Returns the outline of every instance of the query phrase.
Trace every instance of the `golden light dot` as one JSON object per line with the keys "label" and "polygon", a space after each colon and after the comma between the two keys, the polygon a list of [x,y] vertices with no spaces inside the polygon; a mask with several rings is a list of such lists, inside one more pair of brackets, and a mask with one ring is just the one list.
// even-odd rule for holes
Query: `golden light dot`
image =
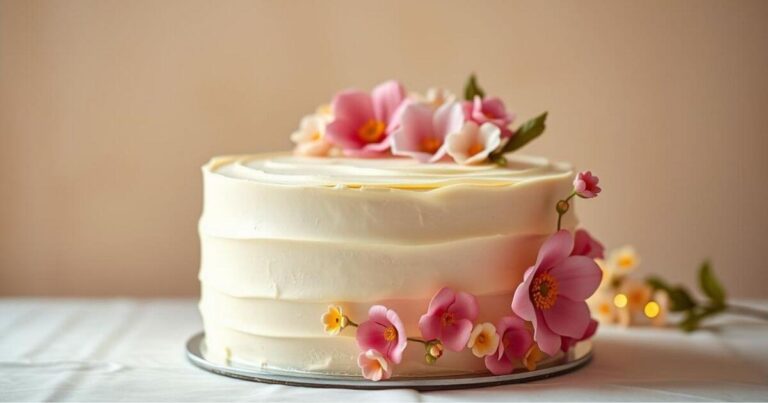
{"label": "golden light dot", "polygon": [[660,307],[658,303],[654,301],[650,301],[645,305],[644,310],[644,314],[649,318],[654,318],[658,316],[660,312]]}
{"label": "golden light dot", "polygon": [[614,298],[614,305],[619,308],[622,308],[626,306],[628,302],[628,297],[624,294],[617,294]]}

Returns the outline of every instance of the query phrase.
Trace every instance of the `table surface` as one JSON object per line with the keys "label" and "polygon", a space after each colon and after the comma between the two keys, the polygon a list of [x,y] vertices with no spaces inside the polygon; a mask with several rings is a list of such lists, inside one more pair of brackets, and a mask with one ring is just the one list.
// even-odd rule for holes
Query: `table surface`
{"label": "table surface", "polygon": [[[245,401],[249,400],[420,401],[550,401],[573,400],[587,401],[726,400],[768,400],[768,324],[732,317],[720,319],[708,329],[688,335],[674,329],[602,327],[596,338],[596,354],[592,363],[579,371],[563,376],[530,383],[480,389],[421,393],[411,390],[365,391],[303,388],[261,384],[218,376],[192,366],[184,356],[184,342],[202,328],[195,300],[67,299],[0,299],[0,401]],[[758,302],[758,306],[768,309],[768,302]]]}

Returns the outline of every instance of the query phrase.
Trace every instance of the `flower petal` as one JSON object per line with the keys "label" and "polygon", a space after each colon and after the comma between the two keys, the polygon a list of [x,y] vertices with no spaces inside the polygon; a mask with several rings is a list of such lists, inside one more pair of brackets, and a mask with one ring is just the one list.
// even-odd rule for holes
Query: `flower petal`
{"label": "flower petal", "polygon": [[453,325],[447,326],[442,328],[441,340],[446,348],[453,351],[459,352],[465,347],[473,328],[472,322],[466,319],[457,320]]}
{"label": "flower petal", "polygon": [[[585,332],[591,320],[589,309],[585,301],[576,302],[566,298],[558,297],[554,305],[550,308],[542,311],[542,314],[546,322],[548,328],[558,335],[576,338],[580,338]],[[558,341],[558,349],[561,344]]]}
{"label": "flower petal", "polygon": [[478,315],[478,304],[477,299],[474,295],[464,292],[456,293],[454,302],[448,309],[448,311],[453,313],[457,319],[467,319],[474,322]]}
{"label": "flower petal", "polygon": [[532,267],[527,270],[523,280],[518,286],[513,296],[511,307],[514,313],[523,319],[530,321],[534,321],[536,317],[535,309],[531,300],[530,299],[530,288],[533,277],[535,267]]}
{"label": "flower petal", "polygon": [[484,359],[486,368],[493,374],[496,375],[504,375],[512,373],[514,369],[513,363],[505,356],[500,357],[496,354],[486,355]]}
{"label": "flower petal", "polygon": [[537,343],[541,351],[546,353],[551,356],[556,354],[560,350],[561,344],[561,337],[553,332],[547,325],[547,324],[543,317],[541,312],[537,312],[534,324],[534,339]]}
{"label": "flower petal", "polygon": [[602,277],[602,271],[597,264],[592,258],[585,256],[570,256],[553,268],[549,272],[558,281],[558,293],[562,296],[574,301],[583,301],[590,297],[599,287]]}
{"label": "flower petal", "polygon": [[420,317],[419,324],[419,329],[421,333],[423,338],[427,340],[438,339],[442,337],[442,328],[441,319],[438,314],[425,314]]}
{"label": "flower petal", "polygon": [[346,149],[359,149],[365,145],[365,144],[356,133],[360,126],[360,125],[352,120],[337,118],[326,126],[326,137],[331,143]]}
{"label": "flower petal", "polygon": [[390,122],[396,110],[406,97],[406,92],[404,87],[398,82],[394,80],[390,80],[381,84],[374,88],[371,95],[373,106],[373,110],[377,119],[386,123]]}
{"label": "flower petal", "polygon": [[545,270],[553,267],[568,257],[573,249],[573,237],[569,231],[565,230],[560,230],[548,238],[543,244],[540,249],[537,257],[537,261],[535,265],[537,271],[541,269]]}
{"label": "flower petal", "polygon": [[372,349],[377,351],[382,354],[386,354],[387,346],[388,342],[384,339],[383,335],[384,327],[380,324],[373,320],[369,320],[362,323],[358,326],[356,333],[356,339],[358,346],[361,350],[367,350]]}
{"label": "flower petal", "polygon": [[400,363],[402,359],[402,355],[407,345],[407,336],[405,331],[405,327],[402,321],[394,310],[388,310],[386,314],[387,319],[395,328],[397,332],[397,336],[396,343],[389,352],[388,357],[393,363]]}
{"label": "flower petal", "polygon": [[375,118],[373,103],[370,95],[364,92],[355,90],[347,90],[336,95],[332,103],[332,107],[335,119],[347,120],[357,128],[370,119]]}

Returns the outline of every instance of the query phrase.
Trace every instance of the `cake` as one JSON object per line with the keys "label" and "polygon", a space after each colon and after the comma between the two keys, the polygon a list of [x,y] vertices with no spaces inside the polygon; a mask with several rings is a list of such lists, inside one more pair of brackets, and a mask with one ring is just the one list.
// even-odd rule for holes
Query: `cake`
{"label": "cake", "polygon": [[[512,140],[528,137],[518,148],[543,132],[543,119],[526,123],[516,130],[509,129],[511,118],[497,99],[488,99],[472,78],[467,86],[470,100],[458,103],[442,90],[423,97],[405,95],[399,83],[382,84],[366,100],[362,92],[346,91],[336,96],[332,106],[306,118],[293,138],[298,143],[295,152],[215,157],[203,167],[204,207],[199,226],[201,245],[201,312],[204,322],[206,354],[210,359],[274,370],[365,377],[376,381],[394,376],[432,376],[524,370],[594,333],[594,321],[549,321],[550,313],[561,309],[582,316],[586,297],[567,290],[569,275],[596,287],[594,258],[601,255],[602,247],[583,230],[576,231],[577,221],[571,206],[574,196],[588,198],[599,192],[595,177],[577,174],[568,164],[510,153]],[[549,250],[560,244],[567,249],[545,267]],[[473,105],[491,108],[479,119],[471,119]],[[353,126],[359,139],[343,139],[347,126]],[[362,107],[344,103],[357,96]],[[352,116],[356,106],[363,118]],[[589,274],[577,276],[576,268]]]}

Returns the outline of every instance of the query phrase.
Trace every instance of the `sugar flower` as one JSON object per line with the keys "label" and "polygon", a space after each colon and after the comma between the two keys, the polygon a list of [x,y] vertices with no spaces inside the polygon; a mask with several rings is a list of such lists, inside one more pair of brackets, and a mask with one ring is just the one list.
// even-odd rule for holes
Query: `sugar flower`
{"label": "sugar flower", "polygon": [[329,306],[327,311],[322,317],[322,321],[324,325],[324,329],[327,334],[332,335],[338,335],[347,325],[347,318],[344,316],[342,308],[339,306],[333,306]]}
{"label": "sugar flower", "polygon": [[600,323],[608,324],[616,322],[618,318],[617,308],[614,304],[614,299],[615,295],[613,291],[608,289],[599,290],[587,300],[590,310]]}
{"label": "sugar flower", "polygon": [[621,276],[633,271],[640,263],[640,259],[634,248],[631,246],[625,246],[611,252],[607,260],[608,267],[616,272],[615,274]]}
{"label": "sugar flower", "polygon": [[467,347],[471,349],[474,355],[479,358],[492,354],[497,351],[499,340],[499,336],[494,325],[486,322],[476,325],[471,334],[468,342]]}
{"label": "sugar flower", "polygon": [[604,259],[604,248],[602,244],[591,236],[585,229],[577,229],[574,234],[574,247],[571,255],[586,256],[595,259]]}
{"label": "sugar flower", "polygon": [[553,356],[560,348],[562,336],[577,338],[583,336],[590,323],[590,312],[585,300],[593,294],[600,284],[602,272],[593,259],[585,256],[571,256],[575,238],[566,230],[560,230],[546,240],[539,251],[536,263],[525,272],[523,281],[517,288],[513,297],[512,309],[521,318],[532,322],[534,330],[534,338],[543,352]]}
{"label": "sugar flower", "polygon": [[363,377],[370,380],[375,381],[385,380],[390,378],[392,373],[392,366],[382,354],[376,350],[370,349],[359,354],[357,361],[358,365],[361,369]]}
{"label": "sugar flower", "polygon": [[445,104],[449,104],[456,101],[456,95],[446,89],[433,87],[428,89],[425,95],[423,95],[416,93],[411,94],[411,98],[415,100],[416,102],[427,105],[435,109]]}
{"label": "sugar flower", "polygon": [[296,145],[293,152],[297,155],[312,156],[324,156],[328,154],[332,147],[325,136],[326,126],[331,119],[330,115],[322,113],[315,113],[317,114],[307,115],[301,120],[299,129],[291,135],[291,139]]}
{"label": "sugar flower", "polygon": [[594,198],[601,192],[601,188],[598,186],[599,178],[591,173],[591,171],[582,171],[576,177],[573,183],[576,194],[583,198]]}
{"label": "sugar flower", "polygon": [[462,110],[458,103],[444,104],[435,110],[424,104],[413,103],[405,107],[399,128],[392,133],[392,153],[396,155],[413,157],[422,162],[435,162],[444,157],[446,152],[445,139],[448,134],[460,132],[464,118]]}
{"label": "sugar flower", "polygon": [[431,300],[426,314],[422,315],[419,321],[419,328],[424,338],[429,340],[438,339],[449,349],[453,351],[461,351],[468,341],[472,331],[473,323],[478,314],[478,304],[476,299],[473,295],[463,292],[456,292],[450,288],[444,286]]}
{"label": "sugar flower", "polygon": [[496,353],[485,356],[485,364],[489,371],[495,375],[510,374],[514,369],[514,365],[515,361],[522,360],[534,345],[533,336],[525,321],[516,316],[505,316],[500,319],[497,324],[496,329],[500,339]]}
{"label": "sugar flower", "polygon": [[543,355],[541,351],[535,342],[529,349],[524,356],[522,360],[522,363],[527,370],[532,371],[536,369],[537,363],[541,360]]}
{"label": "sugar flower", "polygon": [[561,342],[561,349],[563,352],[567,352],[576,344],[581,341],[586,340],[592,337],[596,332],[599,324],[597,320],[591,319],[587,328],[585,332],[581,337],[577,338],[566,337],[562,337]]}
{"label": "sugar flower", "polygon": [[459,132],[449,134],[446,138],[446,148],[447,152],[457,163],[468,165],[482,163],[488,158],[489,154],[498,148],[501,142],[501,130],[496,126],[490,123],[485,123],[480,126],[473,122],[466,122]]}
{"label": "sugar flower", "polygon": [[509,137],[513,134],[508,128],[514,119],[515,115],[507,112],[503,102],[498,98],[494,97],[486,98],[482,98],[476,95],[472,101],[464,101],[463,105],[465,113],[466,119],[481,125],[485,123],[491,123],[500,129],[503,138]]}
{"label": "sugar flower", "polygon": [[376,155],[388,150],[390,146],[389,137],[390,133],[397,128],[406,97],[405,90],[401,84],[395,81],[388,81],[378,86],[370,93],[353,90],[344,91],[336,95],[332,104],[334,119],[326,126],[326,133],[329,141],[343,149],[346,154],[366,156]]}
{"label": "sugar flower", "polygon": [[642,312],[645,306],[651,299],[653,292],[652,288],[646,282],[631,278],[621,282],[617,296],[625,302],[618,304],[620,308],[626,306],[630,312],[634,314]]}
{"label": "sugar flower", "polygon": [[360,349],[364,351],[372,349],[378,351],[389,361],[396,364],[401,362],[403,352],[407,344],[407,339],[403,323],[395,311],[388,309],[384,306],[380,305],[373,305],[369,311],[369,319],[358,326],[356,336],[357,343]]}

